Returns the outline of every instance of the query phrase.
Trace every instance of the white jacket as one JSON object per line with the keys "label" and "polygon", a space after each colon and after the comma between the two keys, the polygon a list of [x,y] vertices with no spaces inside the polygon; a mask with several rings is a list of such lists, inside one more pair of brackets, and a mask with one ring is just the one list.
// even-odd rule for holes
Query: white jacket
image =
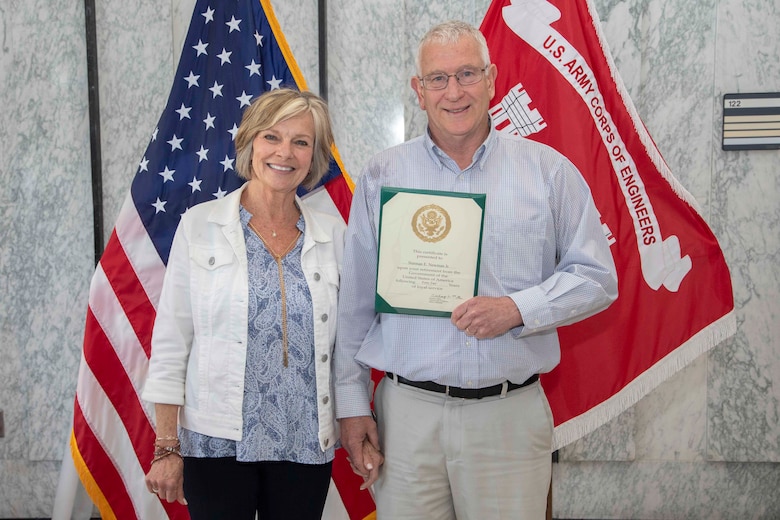
{"label": "white jacket", "polygon": [[[239,216],[239,205],[243,187],[220,199],[196,205],[183,215],[172,244],[154,326],[149,371],[142,395],[149,402],[181,405],[179,420],[181,426],[202,434],[236,440],[242,437],[242,411],[248,327],[248,281],[246,247]],[[338,291],[344,240],[345,224],[339,216],[315,208],[323,191],[305,199],[295,197],[305,221],[305,229],[301,263],[312,296],[315,350],[317,397],[320,447],[324,450],[334,445],[338,437],[333,405],[331,358],[336,332]]]}

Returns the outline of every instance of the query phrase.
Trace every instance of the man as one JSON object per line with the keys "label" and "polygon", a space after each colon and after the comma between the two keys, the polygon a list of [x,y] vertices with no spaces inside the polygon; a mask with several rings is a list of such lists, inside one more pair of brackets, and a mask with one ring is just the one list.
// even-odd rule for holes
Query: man
{"label": "man", "polygon": [[[493,128],[487,111],[495,90],[496,66],[491,64],[485,39],[476,28],[461,22],[448,22],[432,28],[419,43],[416,76],[410,80],[420,106],[428,115],[428,133],[376,155],[361,174],[355,191],[348,229],[340,297],[338,335],[334,360],[336,379],[336,408],[342,431],[341,438],[354,469],[374,490],[378,519],[544,519],[551,476],[552,415],[537,375],[554,369],[561,357],[556,328],[598,313],[618,297],[615,267],[587,184],[573,165],[554,149],[525,139],[500,134]],[[374,312],[380,195],[381,186],[486,194],[478,295],[461,303],[448,318],[387,313]],[[369,388],[370,368],[386,372],[375,393],[376,423],[371,416]]]}

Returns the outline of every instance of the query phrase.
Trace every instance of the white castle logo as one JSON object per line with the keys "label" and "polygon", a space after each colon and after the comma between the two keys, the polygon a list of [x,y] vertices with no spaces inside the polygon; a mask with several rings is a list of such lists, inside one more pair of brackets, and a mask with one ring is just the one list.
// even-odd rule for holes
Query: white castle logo
{"label": "white castle logo", "polygon": [[538,111],[529,107],[532,101],[521,83],[517,83],[504,97],[499,104],[490,109],[490,114],[497,131],[512,135],[525,137],[538,132],[547,127],[546,123]]}

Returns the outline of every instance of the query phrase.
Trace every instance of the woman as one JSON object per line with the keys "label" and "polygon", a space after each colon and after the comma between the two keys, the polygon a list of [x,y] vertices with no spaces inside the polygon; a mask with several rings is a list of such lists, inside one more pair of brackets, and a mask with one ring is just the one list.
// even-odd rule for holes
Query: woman
{"label": "woman", "polygon": [[313,208],[295,195],[298,186],[313,187],[328,170],[332,137],[327,106],[318,96],[282,88],[263,94],[246,109],[236,136],[236,172],[249,182],[224,198],[197,205],[182,216],[171,250],[153,333],[150,369],[142,397],[155,404],[157,435],[154,461],[146,478],[147,488],[165,500],[187,503],[192,519],[241,519],[306,518],[321,519],[338,435],[334,421],[330,360],[335,337],[337,298],[345,225],[341,219]]}

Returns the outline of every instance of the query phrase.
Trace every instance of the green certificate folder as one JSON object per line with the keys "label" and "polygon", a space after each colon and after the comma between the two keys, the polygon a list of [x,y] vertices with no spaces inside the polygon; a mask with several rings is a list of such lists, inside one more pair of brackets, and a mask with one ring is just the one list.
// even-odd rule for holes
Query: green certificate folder
{"label": "green certificate folder", "polygon": [[382,187],[380,197],[379,240],[375,308],[376,312],[448,317],[456,306],[477,294],[486,194],[477,194]]}

